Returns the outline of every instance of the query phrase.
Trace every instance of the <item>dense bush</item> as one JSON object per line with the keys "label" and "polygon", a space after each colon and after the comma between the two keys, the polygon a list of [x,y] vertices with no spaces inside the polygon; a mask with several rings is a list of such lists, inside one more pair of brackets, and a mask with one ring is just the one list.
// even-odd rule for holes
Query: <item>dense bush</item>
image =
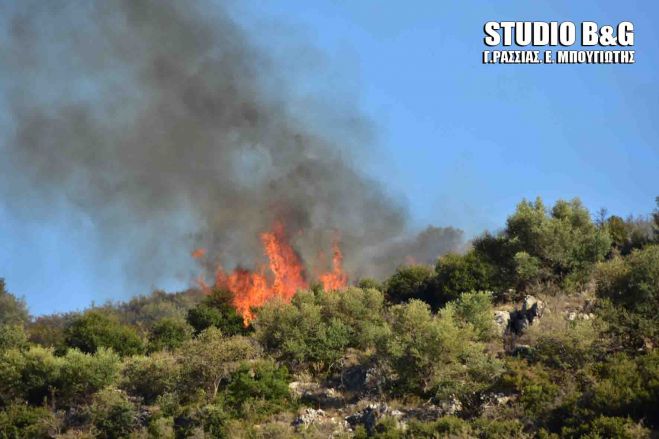
{"label": "dense bush", "polygon": [[630,310],[647,315],[656,314],[659,307],[659,245],[651,245],[639,250],[635,250],[626,258],[617,258],[599,265],[596,276],[599,295],[625,307]]}
{"label": "dense bush", "polygon": [[87,353],[95,353],[100,347],[110,348],[121,355],[132,355],[144,352],[144,342],[135,329],[130,326],[121,323],[114,318],[105,314],[100,311],[93,310],[74,318],[65,331],[65,341],[68,346],[75,348]]}
{"label": "dense bush", "polygon": [[186,341],[192,338],[193,329],[187,322],[181,319],[171,318],[164,318],[154,324],[149,334],[148,347],[149,352],[155,352],[163,350],[173,350],[179,347]]}
{"label": "dense bush", "polygon": [[57,430],[58,423],[54,414],[45,407],[35,407],[19,403],[15,403],[5,407],[0,410],[0,437],[5,438],[46,438],[51,437]]}
{"label": "dense bush", "polygon": [[232,296],[229,291],[220,289],[214,289],[200,304],[188,311],[187,317],[187,321],[194,329],[197,334],[208,328],[213,327],[220,329],[224,334],[231,335],[236,335],[244,332],[244,326],[243,319],[232,305]]}
{"label": "dense bush", "polygon": [[347,348],[366,348],[372,344],[384,326],[382,313],[383,301],[382,293],[376,290],[363,290],[354,288],[327,294],[310,292],[299,292],[289,304],[276,301],[269,302],[260,310],[253,324],[256,337],[265,349],[276,357],[286,362],[293,368],[303,365],[310,365],[316,370],[325,370],[335,364],[344,354]]}
{"label": "dense bush", "polygon": [[290,406],[291,396],[288,385],[289,381],[289,375],[286,368],[277,366],[273,361],[262,360],[252,364],[243,363],[231,376],[222,397],[224,405],[238,416],[261,416],[280,411]]}
{"label": "dense bush", "polygon": [[162,352],[160,353],[155,353],[149,356],[136,356],[128,358],[124,361],[124,366],[122,372],[122,388],[126,390],[129,394],[141,397],[145,403],[153,403],[160,396],[175,390],[180,379],[181,369],[181,365],[177,358],[170,353]]}
{"label": "dense bush", "polygon": [[450,301],[458,299],[462,293],[478,290],[489,290],[494,286],[492,282],[493,274],[493,267],[479,256],[479,254],[472,250],[464,255],[451,254],[441,257],[436,264],[436,269],[437,277],[435,282],[436,288],[435,294],[431,301],[431,305],[436,307],[441,306]]}
{"label": "dense bush", "polygon": [[434,302],[435,274],[431,268],[423,265],[412,265],[398,268],[396,272],[386,281],[386,296],[389,301],[393,303],[402,303],[414,299],[422,300],[428,303]]}
{"label": "dense bush", "polygon": [[119,390],[112,388],[107,388],[97,393],[90,407],[90,415],[94,428],[94,432],[95,436],[103,439],[116,439],[128,437],[130,433],[137,424],[138,421],[136,408],[128,398],[126,394]]}

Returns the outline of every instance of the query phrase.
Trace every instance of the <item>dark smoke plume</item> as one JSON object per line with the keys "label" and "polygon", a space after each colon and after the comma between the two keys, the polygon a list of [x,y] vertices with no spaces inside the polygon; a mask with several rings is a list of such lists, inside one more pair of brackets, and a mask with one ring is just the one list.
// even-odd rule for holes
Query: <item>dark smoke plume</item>
{"label": "dark smoke plume", "polygon": [[173,256],[202,246],[226,265],[250,265],[263,254],[257,236],[281,218],[302,255],[308,262],[324,249],[339,229],[348,269],[354,276],[379,275],[420,252],[424,261],[460,246],[461,232],[449,229],[430,240],[403,237],[408,233],[405,209],[356,168],[345,146],[369,142],[369,127],[360,114],[347,115],[345,124],[328,133],[310,126],[292,113],[285,77],[234,21],[226,5],[207,2],[114,0],[101,2],[24,0],[2,9],[6,34],[0,44],[1,76],[4,105],[9,109],[0,172],[2,202],[27,214],[57,208],[60,199],[91,217],[108,257],[130,254],[124,262],[132,268],[129,274],[144,276],[154,283]]}

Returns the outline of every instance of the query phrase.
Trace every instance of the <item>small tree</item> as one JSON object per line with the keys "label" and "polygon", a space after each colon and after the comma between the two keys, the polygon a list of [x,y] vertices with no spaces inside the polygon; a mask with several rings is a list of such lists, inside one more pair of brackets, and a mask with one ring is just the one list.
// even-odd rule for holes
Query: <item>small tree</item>
{"label": "small tree", "polygon": [[186,389],[195,388],[203,388],[211,399],[215,399],[222,381],[227,379],[239,366],[241,362],[254,359],[258,356],[259,350],[256,344],[248,338],[241,336],[223,337],[221,331],[216,328],[209,328],[200,333],[196,339],[186,342],[181,349],[182,384],[187,385]]}
{"label": "small tree", "polygon": [[4,279],[0,278],[0,326],[8,324],[11,325],[27,323],[29,316],[26,305],[24,301],[15,297],[6,290],[5,282]]}

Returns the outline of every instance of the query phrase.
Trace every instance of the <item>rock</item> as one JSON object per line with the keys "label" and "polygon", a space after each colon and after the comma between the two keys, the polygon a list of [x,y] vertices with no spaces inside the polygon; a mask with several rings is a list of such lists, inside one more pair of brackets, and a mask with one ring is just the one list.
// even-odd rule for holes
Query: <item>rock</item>
{"label": "rock", "polygon": [[326,413],[321,409],[306,408],[301,415],[294,420],[292,425],[296,427],[307,427],[315,423],[319,423],[320,419],[326,416]]}
{"label": "rock", "polygon": [[510,312],[501,310],[496,310],[498,311],[494,311],[494,320],[500,333],[503,334],[509,326],[511,315],[510,317]]}
{"label": "rock", "polygon": [[375,427],[379,419],[391,413],[386,403],[372,403],[367,405],[364,409],[351,415],[345,417],[346,422],[354,429],[359,425],[363,425],[366,429],[369,435],[373,434],[375,430]]}
{"label": "rock", "polygon": [[529,321],[527,318],[525,313],[521,310],[516,310],[510,313],[509,327],[515,334],[520,334],[529,327]]}
{"label": "rock", "polygon": [[289,388],[293,396],[301,401],[314,406],[327,408],[332,407],[338,407],[343,405],[343,397],[341,393],[334,388],[324,387],[317,383],[311,382],[289,382]]}
{"label": "rock", "polygon": [[517,309],[509,313],[510,316],[509,321],[509,327],[514,333],[519,334],[523,333],[529,326],[537,323],[544,313],[546,306],[544,302],[530,295],[526,296],[522,305],[521,309]]}
{"label": "rock", "polygon": [[317,433],[324,432],[328,437],[343,436],[349,429],[348,423],[343,419],[330,416],[324,411],[321,409],[306,408],[292,423],[292,424],[298,432],[304,430],[312,425],[316,426],[318,430]]}
{"label": "rock", "polygon": [[541,318],[543,314],[545,307],[544,302],[538,299],[531,295],[525,296],[524,302],[522,307],[522,311],[525,315],[530,324],[532,324],[536,318]]}
{"label": "rock", "polygon": [[441,402],[439,405],[445,415],[454,415],[462,410],[462,404],[460,400],[452,396],[450,400]]}
{"label": "rock", "polygon": [[565,315],[565,319],[569,321],[582,320],[592,320],[596,318],[595,314],[591,313],[587,313],[574,311],[565,311],[564,314]]}
{"label": "rock", "polygon": [[308,393],[317,391],[320,387],[319,383],[309,382],[303,382],[295,381],[290,383],[289,384],[289,389],[295,398],[299,398]]}

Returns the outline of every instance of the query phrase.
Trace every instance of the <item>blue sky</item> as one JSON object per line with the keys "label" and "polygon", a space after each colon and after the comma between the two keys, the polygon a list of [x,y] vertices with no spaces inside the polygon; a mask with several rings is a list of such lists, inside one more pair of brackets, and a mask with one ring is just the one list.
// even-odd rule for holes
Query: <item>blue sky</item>
{"label": "blue sky", "polygon": [[[541,196],[550,203],[559,198],[580,197],[593,212],[602,206],[618,215],[645,214],[652,210],[655,196],[659,195],[659,90],[656,79],[659,60],[659,5],[648,1],[478,1],[456,2],[420,1],[403,2],[316,0],[312,2],[285,0],[275,2],[262,0],[236,3],[235,16],[262,46],[281,58],[281,68],[300,69],[286,54],[315,48],[319,56],[301,72],[290,72],[299,93],[360,108],[374,123],[376,140],[363,160],[365,170],[399,198],[406,200],[414,225],[455,225],[471,235],[501,226],[520,199]],[[90,244],[94,226],[72,213],[21,223],[0,204],[0,274],[14,293],[24,295],[34,314],[86,307],[92,300],[123,299],[154,287],[177,288],[185,286],[179,278],[161,279],[151,285],[124,285],[115,281],[121,277],[121,266],[110,261],[100,267],[97,263],[99,250]],[[636,65],[481,65],[483,25],[486,21],[594,21],[607,25],[629,20],[635,24]]]}

